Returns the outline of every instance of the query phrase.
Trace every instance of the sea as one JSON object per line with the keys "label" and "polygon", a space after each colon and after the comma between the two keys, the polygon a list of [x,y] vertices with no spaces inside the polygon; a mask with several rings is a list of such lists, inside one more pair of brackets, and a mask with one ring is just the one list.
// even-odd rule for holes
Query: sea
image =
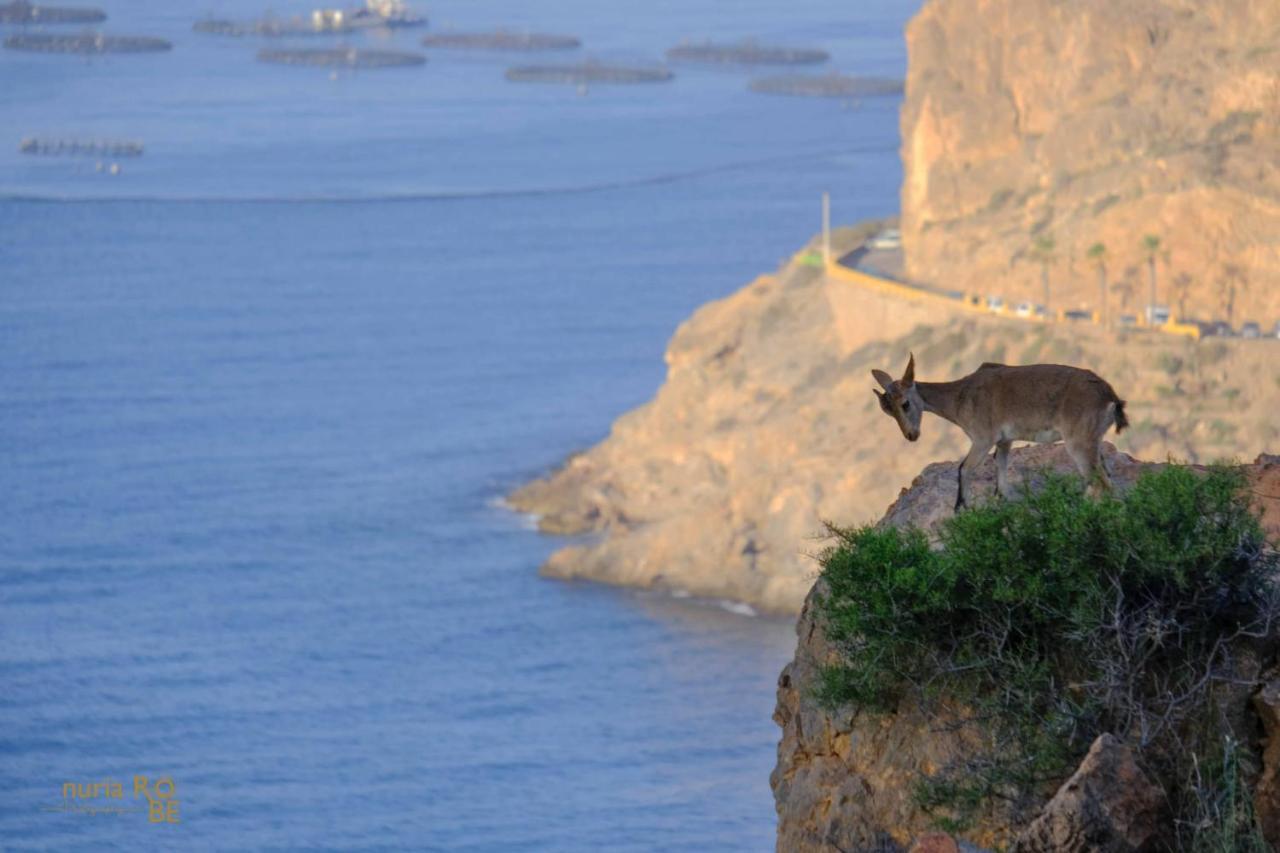
{"label": "sea", "polygon": [[[743,69],[683,67],[664,85],[578,88],[507,83],[503,70],[529,58],[429,50],[425,67],[342,72],[256,63],[261,41],[195,34],[195,20],[306,13],[305,2],[88,0],[106,7],[105,34],[165,36],[171,53],[87,57],[0,52],[0,849],[133,850],[765,851],[774,846],[775,816],[769,783],[779,733],[771,718],[778,672],[795,651],[793,620],[759,615],[743,605],[541,579],[537,568],[561,542],[503,506],[502,495],[606,436],[614,418],[651,398],[664,378],[663,347],[690,312],[773,269],[819,230],[823,191],[839,223],[895,212],[900,179],[897,97],[847,101],[754,95]],[[652,64],[681,40],[744,40],[824,47],[841,73],[903,76],[903,27],[918,3],[889,0],[612,0],[443,0],[421,8],[434,30],[507,28],[579,35],[586,58]],[[141,158],[41,157],[19,153],[22,138],[139,139]],[[296,42],[416,50],[420,30]]]}

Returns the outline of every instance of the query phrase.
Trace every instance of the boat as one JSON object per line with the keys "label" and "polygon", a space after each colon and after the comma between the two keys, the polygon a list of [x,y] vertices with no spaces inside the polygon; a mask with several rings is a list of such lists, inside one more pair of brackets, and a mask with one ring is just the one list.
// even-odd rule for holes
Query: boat
{"label": "boat", "polygon": [[366,0],[365,6],[349,9],[316,9],[308,16],[296,16],[285,18],[266,17],[248,21],[240,21],[212,18],[196,22],[193,26],[194,31],[207,34],[235,37],[257,36],[270,37],[289,37],[323,35],[349,35],[360,31],[381,28],[395,29],[426,25],[426,18],[415,13],[401,0]]}

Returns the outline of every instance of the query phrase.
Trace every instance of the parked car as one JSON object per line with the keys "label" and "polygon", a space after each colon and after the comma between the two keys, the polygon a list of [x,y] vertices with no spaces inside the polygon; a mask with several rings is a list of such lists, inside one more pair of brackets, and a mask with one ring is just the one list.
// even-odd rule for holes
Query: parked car
{"label": "parked car", "polygon": [[1278,339],[1280,339],[1280,321],[1277,322],[1273,331],[1273,336]]}
{"label": "parked car", "polygon": [[1148,324],[1153,326],[1166,325],[1170,320],[1171,314],[1170,307],[1161,305],[1147,305],[1145,311],[1145,317]]}
{"label": "parked car", "polygon": [[1227,321],[1218,320],[1210,322],[1208,325],[1209,330],[1205,334],[1209,336],[1228,337],[1232,337],[1236,336],[1236,332]]}
{"label": "parked car", "polygon": [[1076,309],[1078,310],[1068,310],[1063,313],[1063,318],[1072,321],[1093,321],[1093,313],[1089,311]]}
{"label": "parked car", "polygon": [[1255,322],[1245,322],[1240,329],[1240,337],[1248,339],[1256,339],[1261,337],[1261,329],[1259,324]]}
{"label": "parked car", "polygon": [[885,229],[879,233],[868,242],[869,247],[875,249],[896,249],[901,247],[901,238],[899,229]]}
{"label": "parked car", "polygon": [[1137,325],[1137,316],[1130,314],[1123,314],[1119,316],[1118,321],[1121,326],[1130,327]]}
{"label": "parked car", "polygon": [[1045,314],[1045,308],[1040,305],[1027,302],[1022,302],[1015,308],[1015,314],[1020,317],[1027,318],[1033,318],[1031,317],[1042,318]]}
{"label": "parked car", "polygon": [[1005,313],[1006,307],[1003,298],[999,296],[988,296],[986,302],[986,306],[988,311],[999,314]]}

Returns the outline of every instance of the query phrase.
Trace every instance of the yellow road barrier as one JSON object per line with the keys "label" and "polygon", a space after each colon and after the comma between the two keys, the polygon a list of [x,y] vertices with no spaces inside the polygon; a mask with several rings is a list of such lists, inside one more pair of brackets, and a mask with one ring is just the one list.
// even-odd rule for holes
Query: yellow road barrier
{"label": "yellow road barrier", "polygon": [[[978,293],[967,293],[958,299],[845,266],[833,260],[823,263],[811,253],[800,253],[793,259],[800,263],[823,266],[827,275],[838,280],[846,281],[876,292],[908,300],[920,302],[928,301],[975,312],[1039,323],[1055,322],[1060,323],[1068,322],[1065,309],[1059,309],[1051,314],[1020,316],[1003,304],[999,309],[990,309],[984,296]],[[1199,325],[1172,321],[1152,326],[1140,321],[1135,327],[1199,340],[1202,334]],[[1099,311],[1090,311],[1087,322],[1094,325],[1103,325]],[[1083,317],[1078,322],[1086,322]]]}

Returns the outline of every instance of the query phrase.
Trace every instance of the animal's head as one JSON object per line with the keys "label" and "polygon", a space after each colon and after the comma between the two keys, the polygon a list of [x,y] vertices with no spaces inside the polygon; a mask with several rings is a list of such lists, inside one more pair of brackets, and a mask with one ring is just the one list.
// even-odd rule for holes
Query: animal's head
{"label": "animal's head", "polygon": [[920,438],[920,425],[923,412],[923,402],[914,381],[914,358],[913,353],[900,380],[893,380],[890,375],[880,370],[872,370],[872,375],[884,390],[873,390],[877,397],[882,410],[896,421],[906,439],[913,442]]}

